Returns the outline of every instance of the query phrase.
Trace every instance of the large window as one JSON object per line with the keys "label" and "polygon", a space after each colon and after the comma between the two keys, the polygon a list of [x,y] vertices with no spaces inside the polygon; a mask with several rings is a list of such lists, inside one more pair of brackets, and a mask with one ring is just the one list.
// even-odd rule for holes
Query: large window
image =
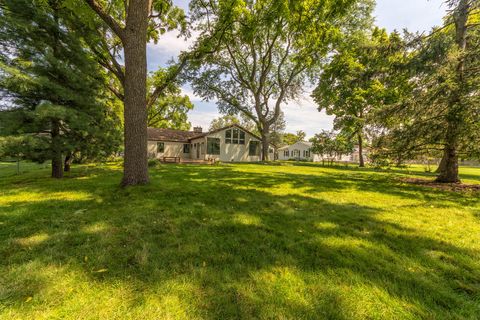
{"label": "large window", "polygon": [[184,144],[183,147],[183,153],[190,153],[190,144]]}
{"label": "large window", "polygon": [[259,156],[260,154],[260,142],[258,141],[250,141],[249,146],[249,156]]}
{"label": "large window", "polygon": [[207,154],[215,155],[219,155],[220,153],[220,139],[218,138],[207,138]]}
{"label": "large window", "polygon": [[228,144],[245,144],[245,132],[237,128],[233,128],[225,131],[225,143]]}
{"label": "large window", "polygon": [[164,151],[164,142],[157,142],[157,153],[163,153]]}
{"label": "large window", "polygon": [[284,152],[284,156],[287,157],[289,157],[289,150],[285,150]]}

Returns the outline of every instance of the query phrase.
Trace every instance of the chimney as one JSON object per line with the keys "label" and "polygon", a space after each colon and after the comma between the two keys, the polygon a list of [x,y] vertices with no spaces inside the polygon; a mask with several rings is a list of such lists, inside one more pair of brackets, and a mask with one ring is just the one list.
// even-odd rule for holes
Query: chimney
{"label": "chimney", "polygon": [[198,126],[197,126],[193,128],[193,131],[196,133],[202,133],[202,127]]}

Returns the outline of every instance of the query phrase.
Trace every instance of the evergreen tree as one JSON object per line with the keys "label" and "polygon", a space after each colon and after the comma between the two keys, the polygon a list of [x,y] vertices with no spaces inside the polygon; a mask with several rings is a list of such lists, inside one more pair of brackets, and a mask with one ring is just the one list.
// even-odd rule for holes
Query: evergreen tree
{"label": "evergreen tree", "polygon": [[67,18],[71,13],[62,6],[62,1],[3,0],[0,9],[0,80],[2,108],[0,114],[1,134],[12,136],[3,148],[4,153],[18,157],[39,161],[52,160],[52,177],[59,178],[63,177],[63,162],[65,159],[67,171],[73,154],[80,153],[82,158],[96,158],[100,156],[107,156],[116,150],[120,141],[118,123],[110,102],[102,92],[104,78],[96,64],[75,33],[68,27]]}
{"label": "evergreen tree", "polygon": [[433,156],[442,158],[438,171],[437,182],[459,182],[458,157],[478,157],[479,152],[480,126],[479,120],[480,108],[480,26],[479,2],[461,0],[448,2],[454,7],[452,13],[445,18],[445,25],[440,28],[435,28],[429,36],[408,41],[413,46],[409,48],[410,58],[406,68],[409,75],[407,81],[411,88],[399,103],[387,109],[378,116],[383,127],[382,132],[375,141],[375,157],[381,160],[394,158],[397,162],[422,156]]}

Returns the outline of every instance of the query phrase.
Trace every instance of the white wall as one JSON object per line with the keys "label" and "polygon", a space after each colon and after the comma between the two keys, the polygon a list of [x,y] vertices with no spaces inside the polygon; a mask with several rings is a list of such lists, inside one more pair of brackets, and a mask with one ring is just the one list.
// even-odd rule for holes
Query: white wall
{"label": "white wall", "polygon": [[[314,155],[310,152],[309,152],[309,156],[306,156],[305,153],[307,151],[310,151],[310,145],[300,142],[298,142],[294,144],[289,146],[278,149],[278,159],[281,160],[288,160],[292,159],[299,160],[314,161],[315,159],[315,155]],[[285,151],[288,151],[288,157],[285,153]]]}
{"label": "white wall", "polygon": [[[220,155],[215,155],[207,154],[204,156],[208,159],[212,159],[219,160],[223,162],[257,162],[261,160],[260,156],[249,156],[249,145],[250,141],[259,141],[259,140],[247,132],[245,132],[245,144],[225,144],[225,132],[228,129],[218,132],[214,133],[205,137],[205,148],[207,148],[207,138],[220,138]],[[261,144],[260,149],[261,151]]]}

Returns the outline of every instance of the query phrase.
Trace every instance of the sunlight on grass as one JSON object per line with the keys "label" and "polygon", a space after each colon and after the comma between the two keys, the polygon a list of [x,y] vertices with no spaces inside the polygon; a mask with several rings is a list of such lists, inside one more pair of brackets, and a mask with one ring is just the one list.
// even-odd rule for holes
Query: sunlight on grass
{"label": "sunlight on grass", "polygon": [[256,226],[260,226],[261,224],[261,220],[259,217],[246,214],[235,214],[233,218],[235,222],[240,224]]}
{"label": "sunlight on grass", "polygon": [[[444,191],[400,182],[399,178],[407,176],[432,177],[419,168],[386,171],[289,163],[284,165],[238,164],[223,164],[212,166],[165,165],[152,169],[150,185],[124,189],[118,187],[122,167],[117,163],[74,167],[70,177],[60,181],[48,179],[48,168],[3,178],[0,185],[0,319],[323,319],[476,319],[480,313],[480,201],[478,194]],[[480,182],[480,168],[461,169],[469,180]]]}

